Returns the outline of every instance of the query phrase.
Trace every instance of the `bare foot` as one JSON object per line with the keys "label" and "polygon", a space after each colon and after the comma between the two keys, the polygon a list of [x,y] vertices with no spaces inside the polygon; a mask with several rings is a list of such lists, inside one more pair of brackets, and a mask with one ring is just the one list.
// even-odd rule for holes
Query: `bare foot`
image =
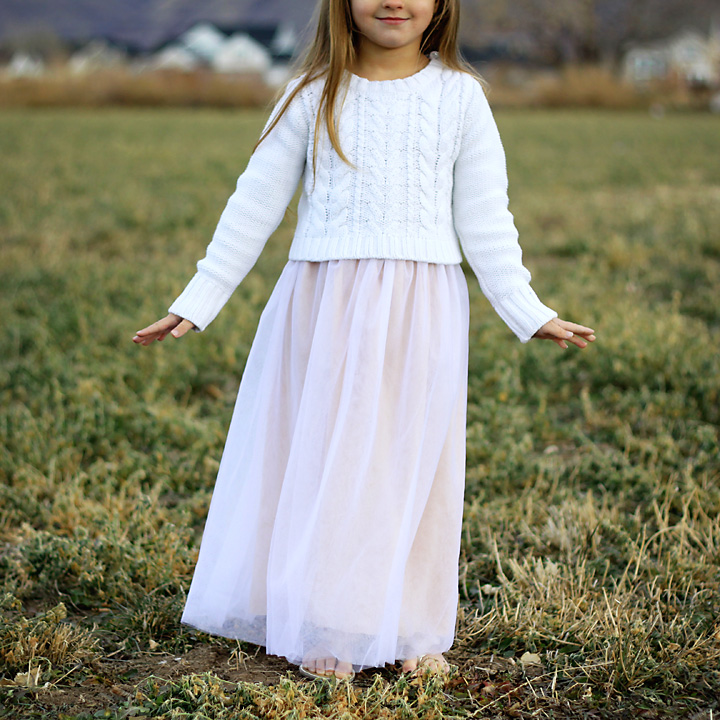
{"label": "bare foot", "polygon": [[423,672],[428,671],[433,674],[447,674],[450,670],[450,665],[444,657],[442,653],[430,654],[404,660],[402,666],[402,672],[414,675],[422,674]]}
{"label": "bare foot", "polygon": [[340,680],[346,679],[351,680],[354,676],[352,664],[348,662],[338,661],[332,657],[327,657],[304,661],[301,666],[310,672],[320,676],[329,678],[334,677]]}

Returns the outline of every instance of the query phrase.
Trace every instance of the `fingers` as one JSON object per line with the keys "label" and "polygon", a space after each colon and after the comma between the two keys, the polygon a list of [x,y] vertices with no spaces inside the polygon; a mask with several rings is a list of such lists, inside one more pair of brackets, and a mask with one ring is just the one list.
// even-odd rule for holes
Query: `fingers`
{"label": "fingers", "polygon": [[589,339],[590,336],[594,336],[594,330],[588,327],[556,318],[555,322],[559,325],[566,331],[568,331],[578,335],[584,336]]}
{"label": "fingers", "polygon": [[138,331],[132,339],[136,344],[149,345],[155,340],[162,341],[170,332],[177,339],[196,326],[191,321],[184,319],[177,315],[171,313],[164,318]]}
{"label": "fingers", "polygon": [[154,335],[169,331],[180,323],[181,319],[178,315],[171,314],[136,332],[136,337],[146,337],[150,335]]}
{"label": "fingers", "polygon": [[182,336],[190,330],[196,326],[190,321],[184,318],[181,323],[173,330],[172,329],[171,333],[173,337],[178,338]]}
{"label": "fingers", "polygon": [[568,342],[582,349],[586,347],[589,342],[594,342],[596,338],[595,331],[591,328],[557,318],[555,318],[541,327],[534,336],[540,339],[550,339],[563,349],[568,349]]}
{"label": "fingers", "polygon": [[569,341],[581,349],[587,347],[589,342],[594,342],[597,337],[593,334],[588,336],[584,338],[576,335],[569,339]]}
{"label": "fingers", "polygon": [[170,328],[165,325],[165,319],[152,324],[141,330],[137,331],[132,341],[137,344],[148,345],[154,340],[168,332]]}

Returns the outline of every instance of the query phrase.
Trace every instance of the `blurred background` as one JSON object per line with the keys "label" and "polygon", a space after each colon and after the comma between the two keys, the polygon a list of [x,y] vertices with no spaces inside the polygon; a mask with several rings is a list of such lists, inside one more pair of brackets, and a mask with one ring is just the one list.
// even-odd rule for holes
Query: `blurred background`
{"label": "blurred background", "polygon": [[[109,0],[102,2],[67,0],[4,0],[0,7],[0,105],[180,105],[251,106],[265,103],[287,78],[290,66],[306,42],[314,0],[216,0],[200,3],[189,0]],[[720,8],[714,0],[463,0],[461,39],[464,55],[491,81],[496,105],[535,106],[655,107],[691,107],[720,111]]]}

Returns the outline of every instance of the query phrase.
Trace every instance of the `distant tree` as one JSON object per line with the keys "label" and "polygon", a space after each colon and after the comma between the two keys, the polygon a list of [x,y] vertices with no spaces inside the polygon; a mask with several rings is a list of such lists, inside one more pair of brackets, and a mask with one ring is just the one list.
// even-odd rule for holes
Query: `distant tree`
{"label": "distant tree", "polygon": [[647,41],[665,38],[685,28],[694,28],[703,32],[708,32],[714,15],[718,16],[720,9],[716,0],[602,0],[601,7],[602,18],[596,43],[599,56],[609,59],[617,59],[629,42],[636,41]]}
{"label": "distant tree", "polygon": [[655,39],[665,37],[685,26],[708,30],[713,13],[720,13],[717,0],[481,0],[464,0],[461,40],[472,47],[493,31],[515,31],[527,34],[534,39],[543,58],[553,64],[579,62],[616,61],[629,41]]}
{"label": "distant tree", "polygon": [[50,28],[38,28],[38,29],[24,31],[4,39],[0,44],[0,51],[4,57],[10,56],[17,52],[23,52],[46,61],[52,61],[58,59],[66,58],[69,53],[69,44]]}

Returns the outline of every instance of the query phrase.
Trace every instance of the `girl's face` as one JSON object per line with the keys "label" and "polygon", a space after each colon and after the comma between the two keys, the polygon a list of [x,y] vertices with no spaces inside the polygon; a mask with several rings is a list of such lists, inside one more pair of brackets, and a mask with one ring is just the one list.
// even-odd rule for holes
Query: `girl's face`
{"label": "girl's face", "polygon": [[432,21],[436,0],[350,0],[352,17],[361,37],[360,49],[368,43],[375,50],[385,49],[389,50],[412,46],[416,46],[419,53],[423,34]]}

